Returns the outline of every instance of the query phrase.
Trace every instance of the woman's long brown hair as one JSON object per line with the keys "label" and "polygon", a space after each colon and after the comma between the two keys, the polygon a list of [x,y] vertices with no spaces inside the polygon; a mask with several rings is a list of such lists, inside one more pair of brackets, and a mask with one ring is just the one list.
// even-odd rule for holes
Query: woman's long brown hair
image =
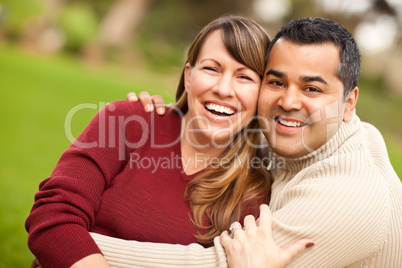
{"label": "woman's long brown hair", "polygon": [[[195,235],[197,242],[205,246],[212,246],[214,237],[220,235],[222,231],[227,230],[232,222],[239,221],[245,208],[254,207],[257,213],[258,203],[268,202],[270,193],[270,175],[263,165],[253,166],[253,161],[257,154],[257,146],[260,141],[260,134],[258,121],[254,117],[245,128],[239,132],[230,146],[226,149],[221,157],[221,166],[208,168],[190,182],[187,187],[185,197],[193,211],[192,219],[195,225],[203,231]],[[255,71],[262,80],[266,64],[266,54],[270,39],[265,30],[251,19],[235,16],[226,16],[214,20],[201,30],[189,49],[187,56],[187,62],[194,66],[205,39],[215,30],[221,30],[223,42],[229,53],[240,63]],[[184,68],[176,95],[176,106],[183,114],[188,111],[187,98],[184,81]]]}

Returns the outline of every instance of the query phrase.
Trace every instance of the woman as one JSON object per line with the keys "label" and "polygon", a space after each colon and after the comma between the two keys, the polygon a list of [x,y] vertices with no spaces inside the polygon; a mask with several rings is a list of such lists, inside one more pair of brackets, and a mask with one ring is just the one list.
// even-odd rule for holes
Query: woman
{"label": "woman", "polygon": [[255,131],[246,131],[259,127],[254,119],[259,88],[265,65],[265,56],[269,38],[263,29],[251,20],[237,17],[225,17],[212,22],[201,31],[190,48],[177,93],[180,97],[175,107],[162,117],[146,113],[140,104],[117,102],[110,104],[95,117],[73,145],[64,152],[51,176],[41,183],[31,212],[26,222],[26,228],[29,233],[28,245],[43,267],[109,267],[89,232],[122,239],[187,245],[197,242],[205,246],[212,246],[214,238],[228,228],[233,221],[240,221],[248,214],[258,215],[258,205],[268,201],[269,191],[269,176],[263,166],[255,168],[246,161],[237,161],[250,155],[254,156],[259,137]]}

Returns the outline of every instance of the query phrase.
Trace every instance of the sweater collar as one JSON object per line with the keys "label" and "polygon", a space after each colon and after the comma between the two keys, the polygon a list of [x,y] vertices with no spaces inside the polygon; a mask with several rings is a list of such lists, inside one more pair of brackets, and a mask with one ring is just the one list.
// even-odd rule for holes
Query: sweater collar
{"label": "sweater collar", "polygon": [[336,155],[339,151],[342,145],[355,133],[356,133],[360,125],[360,120],[355,113],[352,118],[349,122],[342,122],[340,127],[333,137],[318,149],[308,154],[298,158],[287,158],[272,152],[271,147],[270,150],[269,155],[274,156],[270,158],[272,163],[273,160],[272,170],[274,174],[280,170],[278,169],[284,169],[292,173],[296,173],[307,167],[312,165],[318,162],[323,161],[330,165],[336,165],[337,157],[331,157]]}

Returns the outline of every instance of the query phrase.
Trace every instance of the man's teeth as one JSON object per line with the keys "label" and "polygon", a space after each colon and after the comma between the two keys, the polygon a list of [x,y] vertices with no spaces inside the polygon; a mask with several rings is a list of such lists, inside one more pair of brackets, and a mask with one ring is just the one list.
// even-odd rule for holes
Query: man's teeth
{"label": "man's teeth", "polygon": [[290,127],[300,127],[304,125],[303,123],[294,121],[288,121],[282,118],[278,118],[278,122],[283,125]]}
{"label": "man's teeth", "polygon": [[234,114],[235,112],[234,110],[228,107],[223,106],[215,104],[209,103],[207,105],[206,103],[206,108],[209,110],[215,111],[220,113],[224,113],[230,115]]}

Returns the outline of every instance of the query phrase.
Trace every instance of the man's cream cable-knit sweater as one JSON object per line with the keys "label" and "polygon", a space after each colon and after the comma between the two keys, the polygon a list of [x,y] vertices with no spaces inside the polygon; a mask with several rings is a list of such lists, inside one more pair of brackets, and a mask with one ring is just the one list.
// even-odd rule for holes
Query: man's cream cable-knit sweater
{"label": "man's cream cable-knit sweater", "polygon": [[[338,132],[324,145],[316,151],[297,159],[285,159],[278,156],[273,157],[274,165],[272,170],[274,177],[270,205],[273,216],[273,232],[276,243],[282,247],[300,238],[309,238],[314,240],[315,246],[307,250],[291,262],[287,267],[371,267],[398,268],[402,267],[402,185],[390,163],[382,136],[373,126],[362,122],[355,115],[353,120],[342,125]],[[206,249],[196,243],[188,246],[129,241],[92,234],[93,237],[112,267],[227,267],[224,250],[216,238],[214,247]]]}

